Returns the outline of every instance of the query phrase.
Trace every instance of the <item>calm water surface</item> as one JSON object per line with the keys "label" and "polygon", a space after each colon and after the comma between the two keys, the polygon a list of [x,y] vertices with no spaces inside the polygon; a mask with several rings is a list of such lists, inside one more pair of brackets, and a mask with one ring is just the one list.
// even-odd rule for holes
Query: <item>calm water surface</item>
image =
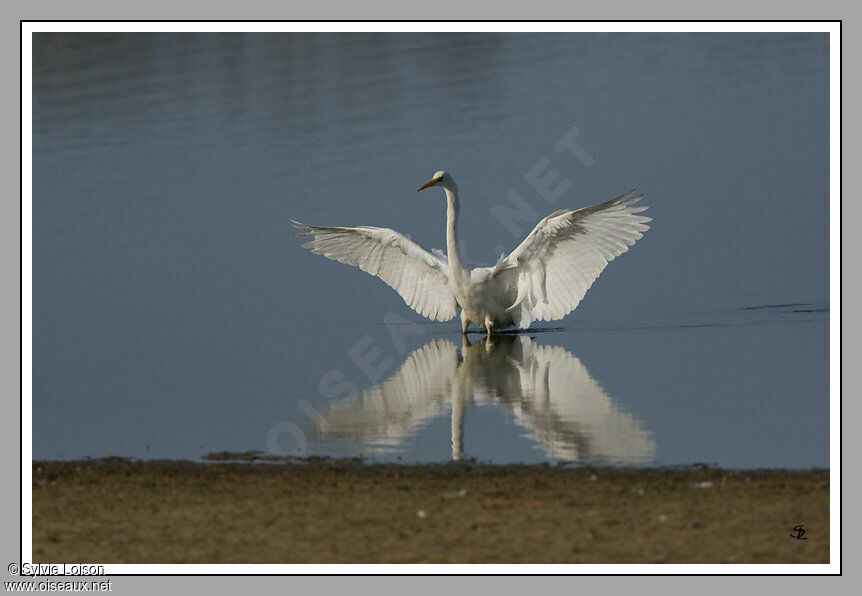
{"label": "calm water surface", "polygon": [[[826,34],[316,35],[43,35],[33,43],[33,454],[36,459],[99,457],[190,458],[221,450],[430,462],[464,457],[502,463],[550,461],[650,465],[708,463],[731,467],[828,467],[828,40]],[[448,169],[461,186],[463,251],[471,265],[488,265],[516,246],[538,220],[554,210],[595,204],[635,187],[645,194],[653,227],[632,250],[610,264],[573,314],[525,333],[462,342],[458,322],[425,322],[376,278],[301,250],[289,219],[322,225],[379,225],[402,231],[427,248],[444,247],[445,202],[441,191],[414,192],[435,170]],[[544,177],[558,196],[536,190],[535,179]]]}

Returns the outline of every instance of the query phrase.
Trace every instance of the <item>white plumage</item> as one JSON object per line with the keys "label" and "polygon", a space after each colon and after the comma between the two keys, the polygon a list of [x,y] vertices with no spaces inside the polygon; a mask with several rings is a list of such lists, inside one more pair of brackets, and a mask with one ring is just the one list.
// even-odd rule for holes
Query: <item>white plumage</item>
{"label": "white plumage", "polygon": [[449,286],[449,264],[438,256],[426,251],[420,246],[400,233],[387,228],[363,227],[350,228],[310,226],[293,221],[294,226],[301,230],[300,236],[312,236],[313,240],[303,245],[316,254],[359,268],[381,279],[398,292],[408,306],[427,318],[439,321],[448,321],[456,315],[456,299]]}
{"label": "white plumage", "polygon": [[648,208],[637,203],[643,196],[631,191],[609,201],[574,211],[559,210],[544,218],[515,250],[491,267],[468,269],[464,267],[458,249],[457,227],[459,207],[457,185],[448,173],[440,170],[419,190],[438,185],[443,187],[447,198],[447,258],[427,251],[404,235],[387,228],[365,227],[319,227],[293,222],[303,236],[312,239],[303,245],[315,253],[361,269],[380,278],[397,291],[410,308],[433,320],[448,321],[456,315],[456,305],[461,307],[462,332],[472,323],[485,326],[487,331],[513,326],[527,329],[533,321],[559,320],[576,308],[594,281],[611,260],[628,250],[649,228],[646,224],[651,218],[636,214]]}
{"label": "white plumage", "polygon": [[317,442],[364,443],[370,451],[380,453],[398,449],[434,420],[450,414],[453,459],[461,459],[465,446],[465,418],[470,406],[496,406],[509,413],[547,455],[559,460],[637,463],[652,460],[656,447],[651,432],[645,429],[641,421],[617,405],[576,356],[559,346],[539,345],[528,337],[503,335],[490,342],[489,338],[472,344],[464,337],[459,355],[457,347],[447,339],[434,339],[410,354],[398,371],[384,382],[370,386],[360,394],[330,404],[319,411],[313,421],[310,436]]}

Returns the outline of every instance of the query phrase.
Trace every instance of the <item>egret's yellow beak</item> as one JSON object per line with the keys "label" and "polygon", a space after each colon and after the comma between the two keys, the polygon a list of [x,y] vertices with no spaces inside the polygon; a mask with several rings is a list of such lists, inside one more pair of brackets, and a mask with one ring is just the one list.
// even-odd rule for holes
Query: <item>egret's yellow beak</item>
{"label": "egret's yellow beak", "polygon": [[427,188],[435,184],[438,180],[433,178],[432,179],[418,189],[417,188],[417,192]]}

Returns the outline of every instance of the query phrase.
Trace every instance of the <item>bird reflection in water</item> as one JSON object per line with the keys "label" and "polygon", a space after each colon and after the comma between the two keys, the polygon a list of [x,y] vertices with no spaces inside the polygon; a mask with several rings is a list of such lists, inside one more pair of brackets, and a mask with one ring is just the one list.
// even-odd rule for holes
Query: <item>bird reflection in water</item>
{"label": "bird reflection in water", "polygon": [[471,343],[464,337],[460,353],[454,344],[445,338],[432,340],[409,355],[399,370],[383,383],[369,387],[360,396],[341,400],[320,411],[313,422],[310,435],[316,443],[363,443],[367,451],[383,453],[397,448],[432,420],[445,415],[451,415],[452,458],[458,461],[464,453],[464,417],[468,406],[496,405],[511,415],[549,458],[568,461],[618,463],[644,463],[654,458],[655,444],[650,434],[634,416],[618,408],[578,359],[562,347],[540,345],[525,335],[498,335]]}

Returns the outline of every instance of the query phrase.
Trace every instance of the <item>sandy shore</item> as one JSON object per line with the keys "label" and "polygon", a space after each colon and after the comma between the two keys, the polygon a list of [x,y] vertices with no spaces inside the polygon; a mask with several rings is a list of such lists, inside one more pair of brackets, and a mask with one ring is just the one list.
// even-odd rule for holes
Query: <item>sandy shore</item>
{"label": "sandy shore", "polygon": [[[428,466],[370,465],[351,460],[312,459],[285,463],[196,463],[180,461],[129,462],[115,459],[73,462],[33,462],[33,562],[170,563],[682,563],[825,563],[829,561],[829,471],[752,471],[586,468],[452,464]],[[792,538],[793,527],[804,523],[805,540]]]}

